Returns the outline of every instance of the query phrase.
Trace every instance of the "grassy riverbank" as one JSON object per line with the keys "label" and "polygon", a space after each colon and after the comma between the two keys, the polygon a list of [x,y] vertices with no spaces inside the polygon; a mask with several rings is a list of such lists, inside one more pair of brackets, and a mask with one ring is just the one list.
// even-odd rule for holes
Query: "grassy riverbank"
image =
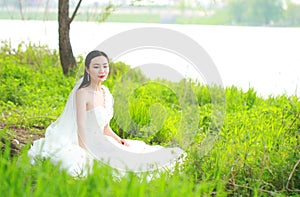
{"label": "grassy riverbank", "polygon": [[[217,87],[212,88],[186,80],[177,83],[160,80],[150,82],[137,70],[130,70],[128,66],[121,63],[112,63],[110,77],[105,83],[110,89],[115,98],[115,114],[111,127],[120,135],[127,138],[141,139],[148,143],[166,145],[180,145],[188,153],[183,172],[165,176],[149,182],[140,179],[132,174],[116,182],[112,177],[112,171],[108,167],[96,165],[93,173],[86,179],[75,179],[62,172],[47,161],[31,166],[26,153],[34,139],[43,136],[47,126],[57,118],[62,111],[69,93],[83,68],[79,69],[76,76],[65,77],[62,73],[57,52],[41,46],[21,46],[17,49],[13,49],[8,45],[4,45],[0,52],[0,112],[0,135],[7,140],[6,144],[2,143],[4,150],[0,156],[0,193],[4,196],[142,196],[225,196],[229,195],[238,196],[296,196],[300,189],[300,146],[300,100],[295,96],[278,95],[264,99],[256,95],[255,90],[251,89],[245,92],[235,87],[229,87],[222,90]],[[8,142],[14,143],[20,150],[11,157]],[[82,58],[78,57],[79,65],[82,65]],[[19,146],[15,140],[22,141]]]}
{"label": "grassy riverbank", "polygon": [[[98,4],[85,6],[80,6],[75,18],[73,19],[76,21],[93,22],[102,22],[135,23],[151,23],[174,24],[224,25],[255,26],[282,27],[299,27],[299,15],[300,5],[289,2],[286,8],[278,12],[276,10],[276,5],[270,2],[265,4],[259,4],[259,2],[247,4],[242,2],[230,2],[229,4],[221,5],[213,4],[209,7],[201,5],[186,5],[184,3],[180,5],[167,6],[151,5],[147,6],[131,5],[111,5],[107,7]],[[51,20],[58,21],[58,10],[57,6],[44,5],[43,3],[35,6],[23,5],[21,8],[20,5],[6,4],[4,1],[0,7],[0,19],[9,20],[34,20],[47,21]],[[71,5],[70,14],[75,10],[75,5]],[[271,12],[267,11],[269,10],[274,10]]]}

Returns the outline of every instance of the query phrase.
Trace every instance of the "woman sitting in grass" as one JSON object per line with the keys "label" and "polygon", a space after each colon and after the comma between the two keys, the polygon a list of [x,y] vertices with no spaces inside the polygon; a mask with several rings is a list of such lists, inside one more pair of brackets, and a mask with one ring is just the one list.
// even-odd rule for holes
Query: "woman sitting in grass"
{"label": "woman sitting in grass", "polygon": [[177,163],[181,161],[186,154],[181,148],[165,148],[161,146],[154,146],[148,145],[141,141],[135,140],[126,140],[119,137],[110,127],[110,121],[113,116],[113,98],[108,88],[101,84],[109,76],[109,57],[103,52],[95,50],[89,53],[85,60],[85,66],[84,77],[79,80],[70,94],[64,110],[60,117],[46,129],[45,137],[35,141],[28,153],[34,164],[36,158],[49,158],[52,163],[59,164],[61,168],[66,170],[71,176],[87,176],[91,171],[94,160],[108,165],[115,169],[121,174],[125,174],[126,172],[145,173],[161,172],[167,170],[173,170]]}

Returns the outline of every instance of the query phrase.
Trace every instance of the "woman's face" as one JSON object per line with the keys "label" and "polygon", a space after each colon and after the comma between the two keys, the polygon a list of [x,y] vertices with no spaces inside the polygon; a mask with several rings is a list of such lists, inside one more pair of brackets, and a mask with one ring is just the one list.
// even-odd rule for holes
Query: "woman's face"
{"label": "woman's face", "polygon": [[92,81],[99,82],[104,82],[107,77],[109,73],[109,64],[107,58],[104,56],[98,56],[94,58],[93,58],[90,63],[89,67],[87,70],[90,76],[90,80]]}

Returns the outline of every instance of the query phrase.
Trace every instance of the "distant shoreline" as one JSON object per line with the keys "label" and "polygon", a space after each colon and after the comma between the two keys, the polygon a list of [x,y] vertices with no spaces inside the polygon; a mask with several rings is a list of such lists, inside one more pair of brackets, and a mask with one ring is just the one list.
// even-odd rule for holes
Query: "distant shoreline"
{"label": "distant shoreline", "polygon": [[[179,6],[139,6],[124,6],[112,8],[113,11],[104,11],[105,7],[97,5],[100,7],[87,7],[81,6],[74,20],[74,21],[89,22],[106,22],[129,23],[144,23],[167,24],[183,24],[206,25],[221,25],[232,26],[230,25],[261,27],[259,26],[278,27],[299,27],[300,23],[290,24],[281,20],[279,23],[271,23],[267,25],[263,24],[259,25],[251,25],[251,23],[237,23],[230,20],[229,19],[226,12],[215,12],[219,9],[214,9],[190,7],[182,8]],[[23,7],[21,13],[20,8],[3,6],[4,7],[0,7],[0,20],[33,20],[58,21],[58,8],[52,6],[44,8],[42,7]],[[296,17],[294,21],[299,20]],[[70,13],[73,9],[75,8],[71,8]]]}

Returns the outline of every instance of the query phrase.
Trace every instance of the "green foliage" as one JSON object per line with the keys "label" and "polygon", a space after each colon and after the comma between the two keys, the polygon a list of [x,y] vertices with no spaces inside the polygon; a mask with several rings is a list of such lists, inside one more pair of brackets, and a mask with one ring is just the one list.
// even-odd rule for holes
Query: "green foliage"
{"label": "green foliage", "polygon": [[155,131],[156,133],[151,136],[150,142],[154,142],[153,141],[161,143],[164,142],[169,141],[171,137],[175,135],[178,131],[180,122],[179,123],[181,113],[180,104],[175,93],[167,87],[155,82],[148,82],[134,90],[129,101],[129,111],[132,121],[138,124],[134,133],[136,135],[141,131],[141,137],[146,136],[143,134],[147,133],[151,135]]}
{"label": "green foliage", "polygon": [[70,89],[74,83],[74,79],[70,78],[65,78],[62,74],[57,51],[52,51],[43,46],[39,46],[20,44],[17,50],[10,50],[9,42],[1,48],[0,57],[1,55],[0,81],[2,121],[6,122],[8,124],[13,124],[25,126],[44,126],[49,124],[62,110]]}
{"label": "green foliage", "polygon": [[[163,197],[168,196],[181,196],[185,195],[190,196],[197,196],[198,194],[197,188],[194,187],[194,183],[185,176],[177,174],[175,174],[171,177],[166,174],[161,176],[162,178],[154,180],[148,182],[143,176],[139,177],[133,174],[129,174],[119,180],[113,178],[112,174],[116,172],[106,166],[96,164],[93,169],[93,174],[83,179],[75,179],[67,175],[66,171],[60,171],[58,167],[51,164],[49,160],[39,162],[35,165],[31,165],[24,148],[24,152],[17,158],[10,158],[6,155],[0,155],[0,170],[1,176],[0,183],[1,185],[0,190],[1,196],[37,196],[41,197],[46,196],[105,196],[109,197],[122,196],[128,196],[135,197],[144,196],[155,197],[159,196]],[[180,189],[177,188],[181,185]]]}
{"label": "green foliage", "polygon": [[283,18],[283,12],[284,14],[283,6],[283,2],[280,0],[252,0],[248,1],[244,0],[230,0],[228,4],[229,16],[230,14],[231,19],[234,24],[260,25],[271,25],[271,23],[277,22],[281,19]]}
{"label": "green foliage", "polygon": [[[220,1],[211,0],[210,5],[205,6],[199,1],[178,1],[176,5],[161,6],[163,5],[140,6],[135,3],[140,1],[132,1],[132,5],[116,5],[110,3],[106,4],[95,4],[87,6],[81,6],[76,15],[75,21],[120,22],[139,23],[165,23],[188,24],[226,25],[241,25],[264,26],[289,26],[296,27],[300,25],[299,15],[300,11],[300,5],[295,3],[291,0],[235,0],[221,1],[225,4],[219,4]],[[42,3],[38,3],[38,6],[32,6],[25,2],[22,2],[23,8],[21,13],[19,3],[5,1],[0,12],[0,19],[23,20],[57,20],[58,15],[56,6],[48,2],[46,6]],[[74,1],[72,6],[75,6]]]}
{"label": "green foliage", "polygon": [[288,1],[287,4],[287,10],[284,14],[284,19],[283,24],[285,21],[285,25],[288,26],[300,26],[300,5],[298,4],[291,3],[291,1]]}
{"label": "green foliage", "polygon": [[[96,165],[93,173],[85,179],[74,179],[47,161],[40,162],[36,166],[31,166],[26,154],[30,144],[24,145],[18,157],[10,157],[8,148],[4,149],[0,157],[0,193],[4,196],[90,196],[207,196],[211,195],[224,196],[243,196],[296,195],[300,187],[299,166],[295,166],[300,157],[299,145],[300,141],[300,102],[298,97],[282,95],[263,98],[258,96],[252,87],[246,92],[236,87],[228,87],[224,89],[217,87],[211,87],[188,80],[183,80],[176,83],[162,80],[150,81],[139,70],[133,69],[120,62],[110,64],[111,70],[110,77],[105,83],[110,89],[115,99],[115,114],[110,126],[119,134],[124,137],[141,139],[149,143],[183,147],[188,154],[182,171],[176,172],[170,177],[167,173],[160,178],[148,182],[134,174],[130,174],[118,181],[112,178],[113,171],[106,166]],[[16,50],[12,49],[8,43],[1,48],[0,55],[0,90],[1,94],[0,107],[1,114],[0,119],[1,125],[6,124],[0,131],[1,136],[16,136],[9,127],[11,125],[30,128],[31,132],[35,132],[35,126],[45,128],[60,115],[63,109],[69,93],[78,77],[74,76],[66,77],[62,74],[57,52],[49,50],[47,47],[21,44]],[[78,61],[82,63],[82,57],[78,57]],[[80,69],[76,72],[81,73]]]}

